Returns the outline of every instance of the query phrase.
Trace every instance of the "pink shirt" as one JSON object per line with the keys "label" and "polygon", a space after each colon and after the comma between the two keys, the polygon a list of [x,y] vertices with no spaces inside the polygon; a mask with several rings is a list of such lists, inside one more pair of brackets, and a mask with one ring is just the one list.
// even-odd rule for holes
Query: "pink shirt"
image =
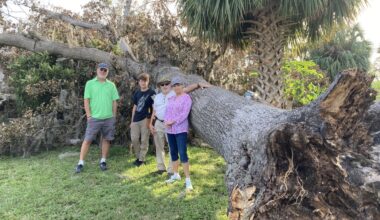
{"label": "pink shirt", "polygon": [[190,96],[186,93],[178,97],[174,96],[169,98],[165,114],[164,121],[166,122],[173,121],[175,122],[171,127],[166,129],[166,132],[170,134],[177,134],[181,133],[188,132],[189,126],[188,117],[191,109],[192,101]]}

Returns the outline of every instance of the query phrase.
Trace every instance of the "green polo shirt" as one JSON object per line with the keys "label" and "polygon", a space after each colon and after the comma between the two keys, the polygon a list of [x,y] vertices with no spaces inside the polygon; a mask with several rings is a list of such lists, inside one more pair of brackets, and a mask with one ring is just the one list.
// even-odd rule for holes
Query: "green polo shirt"
{"label": "green polo shirt", "polygon": [[114,100],[118,100],[119,96],[118,92],[114,83],[108,80],[102,83],[103,82],[98,81],[96,77],[94,79],[87,81],[85,86],[84,99],[89,99],[90,105],[91,117],[97,119],[105,119],[113,117],[112,104]]}

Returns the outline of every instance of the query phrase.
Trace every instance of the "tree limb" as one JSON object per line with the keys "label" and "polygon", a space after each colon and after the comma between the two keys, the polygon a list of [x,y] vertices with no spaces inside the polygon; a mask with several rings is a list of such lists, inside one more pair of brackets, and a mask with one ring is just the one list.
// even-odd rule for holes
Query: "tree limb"
{"label": "tree limb", "polygon": [[0,45],[14,46],[20,48],[30,51],[35,52],[48,52],[49,54],[62,56],[68,58],[80,60],[85,60],[97,62],[104,62],[112,65],[115,69],[127,72],[134,76],[136,76],[148,68],[144,65],[136,62],[129,58],[122,57],[113,55],[113,54],[94,48],[78,47],[71,47],[65,44],[42,39],[34,39],[20,34],[0,33]]}
{"label": "tree limb", "polygon": [[102,31],[108,31],[108,26],[106,25],[101,24],[97,23],[91,23],[79,20],[69,16],[59,13],[54,12],[46,9],[37,9],[38,12],[42,14],[46,15],[46,20],[52,19],[59,20],[63,21],[70,24],[74,26],[77,26],[86,29],[90,29]]}

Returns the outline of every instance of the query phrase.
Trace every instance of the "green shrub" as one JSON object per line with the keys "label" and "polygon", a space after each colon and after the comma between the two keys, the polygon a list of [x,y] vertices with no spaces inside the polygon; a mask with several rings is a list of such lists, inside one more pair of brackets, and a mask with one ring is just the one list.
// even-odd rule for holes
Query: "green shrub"
{"label": "green shrub", "polygon": [[328,83],[328,79],[324,73],[319,69],[317,64],[312,61],[289,61],[283,64],[282,70],[284,74],[285,92],[288,99],[291,100],[294,107],[297,107],[305,105],[316,99],[326,88]]}
{"label": "green shrub", "polygon": [[15,88],[15,92],[17,96],[17,107],[20,113],[26,109],[30,109],[34,110],[42,104],[50,102],[52,98],[58,95],[61,89],[66,89],[75,75],[74,70],[62,66],[56,63],[56,58],[45,53],[35,53],[21,56],[13,61],[8,67],[12,73],[10,77],[10,85]]}

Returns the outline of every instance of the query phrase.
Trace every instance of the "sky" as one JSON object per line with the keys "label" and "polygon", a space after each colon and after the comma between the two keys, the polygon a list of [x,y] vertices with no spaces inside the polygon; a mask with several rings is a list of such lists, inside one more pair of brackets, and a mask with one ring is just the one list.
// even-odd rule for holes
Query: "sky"
{"label": "sky", "polygon": [[[365,38],[371,42],[374,48],[372,53],[371,60],[374,61],[379,55],[376,49],[380,47],[380,25],[378,24],[380,21],[380,0],[368,0],[368,5],[361,10],[360,14],[357,19],[361,26],[364,31]],[[81,12],[81,5],[86,4],[90,0],[63,0],[65,1],[59,0],[40,0],[41,3],[45,5],[56,6],[62,7],[76,12]],[[137,1],[139,0],[134,0]]]}

